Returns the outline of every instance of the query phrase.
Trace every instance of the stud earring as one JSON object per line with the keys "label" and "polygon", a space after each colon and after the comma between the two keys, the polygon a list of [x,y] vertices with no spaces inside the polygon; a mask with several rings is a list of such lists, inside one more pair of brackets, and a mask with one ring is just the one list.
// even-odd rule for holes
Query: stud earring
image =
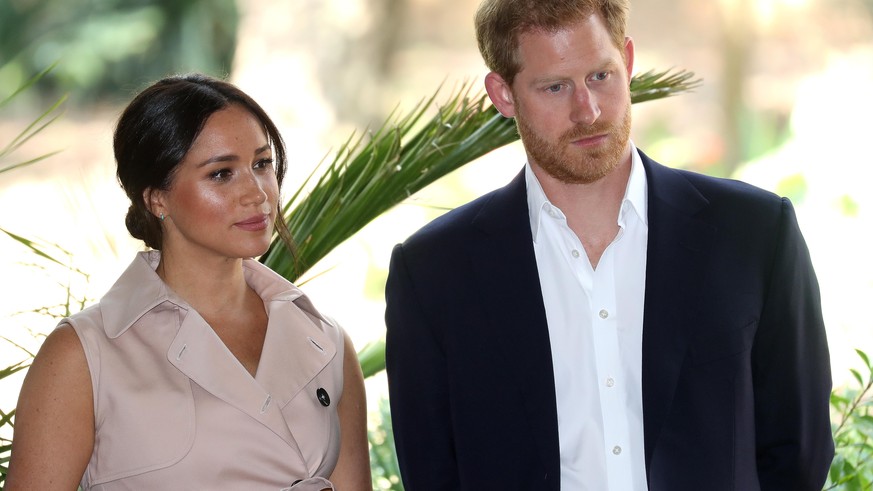
{"label": "stud earring", "polygon": [[163,222],[165,218],[165,216],[162,212],[160,215],[160,221]]}

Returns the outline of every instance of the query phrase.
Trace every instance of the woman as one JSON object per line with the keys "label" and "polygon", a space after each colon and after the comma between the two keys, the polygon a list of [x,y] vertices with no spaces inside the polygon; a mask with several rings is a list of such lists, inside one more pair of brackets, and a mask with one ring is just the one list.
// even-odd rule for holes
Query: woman
{"label": "woman", "polygon": [[13,451],[5,489],[120,489],[236,489],[347,490],[370,489],[363,378],[350,338],[334,323],[320,314],[300,290],[252,258],[267,251],[275,229],[286,232],[279,208],[279,189],[286,167],[284,143],[275,125],[255,101],[231,84],[198,74],[161,80],[139,94],[123,112],[113,137],[118,179],[132,202],[125,221],[129,232],[153,250],[141,252],[99,303],[65,320],[47,338],[26,377],[17,406]]}

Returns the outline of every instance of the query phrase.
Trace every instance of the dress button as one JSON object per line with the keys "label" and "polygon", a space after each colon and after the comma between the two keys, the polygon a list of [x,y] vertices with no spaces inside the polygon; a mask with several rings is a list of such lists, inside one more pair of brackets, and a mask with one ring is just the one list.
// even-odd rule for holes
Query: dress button
{"label": "dress button", "polygon": [[615,384],[614,378],[610,377],[606,379],[606,386],[609,387],[613,387]]}
{"label": "dress button", "polygon": [[571,251],[571,255],[575,258],[579,258],[580,257],[580,253],[579,251],[574,249],[574,250]]}
{"label": "dress button", "polygon": [[321,404],[327,408],[330,404],[330,398],[327,392],[324,388],[319,388],[316,393],[318,399]]}
{"label": "dress button", "polygon": [[609,312],[605,309],[601,309],[598,314],[601,319],[607,319],[609,315]]}
{"label": "dress button", "polygon": [[620,455],[622,451],[622,448],[619,446],[614,446],[612,450],[612,453],[615,455]]}

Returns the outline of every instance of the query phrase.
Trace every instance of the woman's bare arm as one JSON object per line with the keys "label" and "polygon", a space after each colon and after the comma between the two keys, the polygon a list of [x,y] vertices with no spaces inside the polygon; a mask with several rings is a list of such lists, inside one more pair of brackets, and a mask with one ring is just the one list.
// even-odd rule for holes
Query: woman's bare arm
{"label": "woman's bare arm", "polygon": [[94,418],[93,395],[89,370],[81,342],[71,326],[65,325],[54,331],[46,338],[26,376],[19,397],[16,413],[11,459],[5,486],[6,491],[41,489],[76,490],[92,453],[94,441]]}
{"label": "woman's bare arm", "polygon": [[363,375],[352,343],[348,335],[344,333],[344,345],[343,392],[338,407],[341,435],[341,442],[339,459],[330,479],[338,491],[368,491],[372,490],[367,433],[366,400]]}

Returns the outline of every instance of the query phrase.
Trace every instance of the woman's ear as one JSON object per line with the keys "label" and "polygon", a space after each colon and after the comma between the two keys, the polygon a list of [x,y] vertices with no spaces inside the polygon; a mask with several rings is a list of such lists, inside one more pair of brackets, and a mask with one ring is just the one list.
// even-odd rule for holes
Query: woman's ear
{"label": "woman's ear", "polygon": [[166,216],[169,214],[164,203],[165,199],[164,194],[161,190],[148,187],[143,192],[143,198],[146,208],[156,217],[162,220]]}
{"label": "woman's ear", "polygon": [[485,78],[484,82],[487,94],[495,107],[504,117],[511,118],[515,116],[515,106],[512,91],[510,85],[498,74],[494,72],[490,72]]}

